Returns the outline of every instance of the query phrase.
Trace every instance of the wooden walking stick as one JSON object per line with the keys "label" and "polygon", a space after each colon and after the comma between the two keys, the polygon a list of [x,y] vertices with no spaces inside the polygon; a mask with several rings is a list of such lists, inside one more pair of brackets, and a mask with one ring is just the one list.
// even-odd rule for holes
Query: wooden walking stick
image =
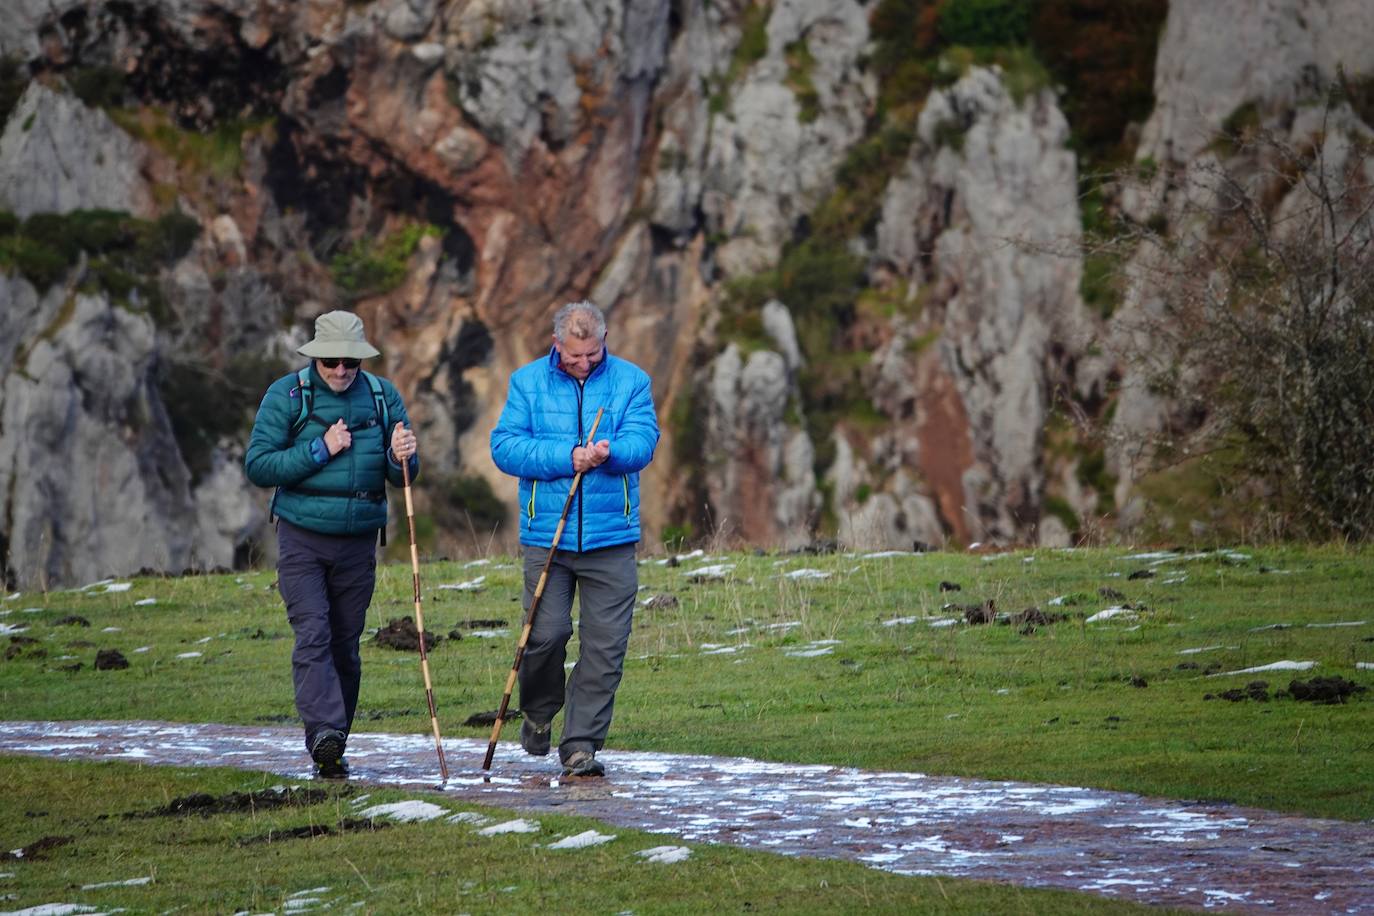
{"label": "wooden walking stick", "polygon": [[410,544],[410,552],[413,576],[413,593],[415,618],[418,635],[419,649],[426,699],[432,727],[442,780],[447,782],[448,774],[437,715],[427,655],[421,598],[418,553],[408,458],[401,462]]}
{"label": "wooden walking stick", "polygon": [[[482,767],[485,771],[490,769],[496,747],[531,631],[536,612],[546,584],[550,567],[566,523],[567,517],[583,476],[583,472],[579,471],[575,475],[571,485],[527,614],[518,641],[512,667],[509,673]],[[588,445],[593,442],[595,433],[604,412],[604,408],[599,408],[585,440]]]}

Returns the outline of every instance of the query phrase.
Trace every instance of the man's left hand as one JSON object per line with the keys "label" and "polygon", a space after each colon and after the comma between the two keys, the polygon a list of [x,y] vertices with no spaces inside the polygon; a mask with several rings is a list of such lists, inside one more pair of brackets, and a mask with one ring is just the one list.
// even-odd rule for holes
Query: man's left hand
{"label": "man's left hand", "polygon": [[599,466],[609,458],[610,452],[610,444],[608,440],[602,440],[587,447],[575,447],[572,453],[573,468],[577,473],[585,472]]}
{"label": "man's left hand", "polygon": [[391,451],[398,462],[404,462],[416,454],[417,444],[414,432],[405,427],[402,423],[398,422],[393,430],[391,438]]}

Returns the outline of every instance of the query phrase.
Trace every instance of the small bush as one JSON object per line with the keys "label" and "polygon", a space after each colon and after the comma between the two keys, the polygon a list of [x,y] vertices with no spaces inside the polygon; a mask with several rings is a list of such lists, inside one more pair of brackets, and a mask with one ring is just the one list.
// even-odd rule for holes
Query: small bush
{"label": "small bush", "polygon": [[801,109],[800,120],[804,123],[810,123],[816,120],[820,112],[819,96],[811,77],[811,72],[816,62],[803,38],[787,46],[785,53],[788,69],[786,83],[796,97]]}
{"label": "small bush", "polygon": [[17,57],[8,56],[0,58],[0,131],[2,131],[10,115],[18,103],[28,85],[28,80],[24,72],[22,63]]}
{"label": "small bush", "polygon": [[1015,45],[1025,43],[1029,34],[1031,18],[1031,7],[1028,0],[948,0],[941,8],[939,16],[939,29],[941,37],[948,43],[979,47]]}
{"label": "small bush", "polygon": [[74,94],[87,106],[93,108],[106,108],[117,107],[122,103],[125,90],[125,74],[114,66],[94,66],[74,69],[66,73],[66,79]]}
{"label": "small bush", "polygon": [[369,238],[359,238],[346,250],[334,256],[331,262],[331,272],[340,290],[354,298],[385,293],[395,289],[405,280],[409,267],[409,260],[424,235],[441,235],[441,230],[426,224],[413,224],[389,235],[378,243]]}

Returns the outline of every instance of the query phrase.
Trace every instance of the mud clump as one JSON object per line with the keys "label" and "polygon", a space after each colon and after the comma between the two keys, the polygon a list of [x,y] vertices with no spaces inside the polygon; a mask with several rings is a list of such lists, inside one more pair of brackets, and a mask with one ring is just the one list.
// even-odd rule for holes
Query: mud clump
{"label": "mud clump", "polygon": [[656,594],[646,599],[642,606],[646,610],[664,610],[677,608],[679,605],[679,601],[677,597],[669,594]]}
{"label": "mud clump", "polygon": [[75,839],[70,836],[46,836],[27,846],[0,853],[0,861],[36,860],[43,859],[53,850],[72,843]]}
{"label": "mud clump", "polygon": [[970,625],[982,625],[994,623],[997,619],[997,613],[994,600],[990,599],[980,604],[970,604],[962,606],[961,610],[966,623]]}
{"label": "mud clump", "polygon": [[167,805],[144,812],[133,812],[123,816],[128,818],[176,817],[196,814],[204,816],[278,809],[292,807],[307,807],[322,803],[336,796],[352,795],[352,789],[344,785],[339,791],[329,792],[321,789],[296,787],[267,789],[248,792],[233,792],[217,797],[203,792],[175,798]]}
{"label": "mud clump", "polygon": [[384,822],[376,822],[369,819],[343,818],[333,827],[323,824],[311,824],[293,828],[269,831],[264,834],[241,838],[235,842],[239,847],[298,839],[305,839],[349,833],[368,833],[390,828],[392,824]]}
{"label": "mud clump", "polygon": [[115,649],[102,649],[97,652],[95,663],[96,670],[120,670],[129,668],[129,662],[121,652]]}
{"label": "mud clump", "polygon": [[1333,677],[1317,677],[1306,681],[1292,680],[1289,685],[1288,692],[1295,700],[1330,705],[1344,704],[1347,698],[1357,693],[1366,692],[1368,688],[1363,685],[1348,681],[1338,675]]}
{"label": "mud clump", "polygon": [[[379,646],[404,651],[418,651],[420,647],[420,632],[410,616],[390,620],[384,628],[380,628],[372,641]],[[424,632],[424,643],[426,652],[432,649],[440,642],[440,637],[428,632]]]}
{"label": "mud clump", "polygon": [[493,618],[480,618],[478,619],[471,619],[460,622],[455,628],[455,630],[465,628],[470,630],[483,629],[503,628],[509,625],[506,620]]}
{"label": "mud clump", "polygon": [[10,636],[10,645],[5,649],[4,657],[7,661],[20,657],[37,659],[46,658],[47,650],[38,645],[39,641],[35,638],[23,636]]}
{"label": "mud clump", "polygon": [[1105,586],[1098,589],[1099,596],[1108,600],[1119,601],[1124,600],[1125,596],[1122,592],[1113,588]]}
{"label": "mud clump", "polygon": [[1268,682],[1261,680],[1251,681],[1245,688],[1236,688],[1225,691],[1219,694],[1205,694],[1204,700],[1220,698],[1232,702],[1241,702],[1247,700],[1253,700],[1261,702],[1269,702]]}
{"label": "mud clump", "polygon": [[1128,580],[1140,580],[1154,578],[1156,574],[1153,570],[1147,569],[1141,569],[1131,572],[1127,577]]}
{"label": "mud clump", "polygon": [[1018,626],[1020,635],[1031,635],[1036,631],[1037,627],[1050,625],[1066,619],[1067,615],[1056,613],[1046,613],[1037,606],[1031,606],[1016,614],[1011,615],[1005,621],[1001,621],[1013,626]]}
{"label": "mud clump", "polygon": [[71,625],[88,628],[92,625],[89,620],[79,615],[71,614],[58,619],[54,621],[54,626],[67,626]]}
{"label": "mud clump", "polygon": [[[471,714],[462,724],[466,727],[472,727],[491,726],[495,724],[498,714],[498,710],[491,710]],[[504,722],[516,721],[524,716],[520,710],[508,710]]]}
{"label": "mud clump", "polygon": [[942,580],[939,584],[939,592],[954,592],[961,591],[962,589],[960,584],[949,581]]}

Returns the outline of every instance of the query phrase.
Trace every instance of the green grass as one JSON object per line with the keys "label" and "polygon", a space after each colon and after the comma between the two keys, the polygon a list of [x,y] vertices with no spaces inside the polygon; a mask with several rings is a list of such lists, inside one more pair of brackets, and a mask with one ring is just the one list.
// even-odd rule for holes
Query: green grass
{"label": "green grass", "polygon": [[[1330,707],[1284,698],[1236,703],[1206,697],[1263,678],[1275,692],[1294,679],[1336,675],[1370,686],[1374,676],[1356,663],[1374,661],[1374,566],[1369,549],[1275,547],[1173,560],[1148,579],[1126,578],[1149,563],[1122,550],[1022,551],[991,557],[951,552],[890,558],[725,555],[736,567],[726,580],[691,585],[683,574],[699,563],[641,565],[643,595],[674,594],[678,607],[638,612],[609,747],[712,754],[1097,787],[1189,800],[1223,801],[1347,820],[1373,818],[1374,691]],[[544,888],[590,879],[603,895],[571,906],[646,912],[637,881],[651,881],[664,912],[705,906],[698,884],[710,868],[725,907],[925,909],[1055,909],[1088,898],[1043,898],[1013,889],[896,878],[854,866],[783,859],[712,848],[650,880],[629,869],[625,852],[602,847],[571,864],[525,839],[475,846],[452,824],[404,825],[381,833],[293,841],[289,856],[233,844],[250,824],[188,824],[175,850],[141,835],[147,822],[94,818],[194,791],[219,792],[264,784],[262,776],[0,760],[7,787],[0,809],[9,848],[62,832],[102,837],[23,868],[54,894],[73,883],[123,879],[158,868],[154,887],[112,889],[108,904],[152,911],[177,904],[177,886],[197,868],[223,869],[211,910],[278,907],[283,894],[325,883],[387,912],[387,899],[457,893],[464,881],[479,889],[457,906],[475,911],[540,905]],[[0,701],[9,719],[157,719],[248,724],[294,720],[289,670],[290,632],[269,571],[232,576],[134,579],[131,590],[28,593],[0,601],[0,623],[27,626],[38,642],[0,666]],[[515,642],[470,637],[442,642],[429,656],[444,736],[485,738],[489,729],[461,727],[468,714],[497,707]],[[429,563],[422,568],[427,630],[443,634],[471,618],[520,619],[518,573],[509,557],[487,566]],[[417,658],[365,643],[363,692],[356,729],[426,734],[429,728]],[[1072,616],[1024,636],[1013,625],[930,627],[945,603],[987,600],[1012,613],[1031,605]],[[368,626],[412,613],[410,565],[382,565]],[[1119,601],[1098,597],[1105,586],[1145,609],[1136,620],[1087,623],[1085,617]],[[1313,671],[1206,677],[1208,665],[1225,672],[1285,659],[1318,661]],[[94,671],[97,648],[120,648],[132,665],[123,671]],[[830,654],[805,659],[786,654],[820,640],[838,640]],[[588,827],[543,817],[545,839]],[[480,594],[438,589],[481,574],[487,578]],[[828,580],[792,580],[779,574],[804,567],[828,571]],[[346,858],[387,894],[369,894]],[[84,616],[90,628],[55,623],[70,613]],[[447,862],[443,881],[418,863]],[[22,905],[41,903],[24,877]],[[732,654],[705,654],[703,646],[739,646]],[[85,811],[80,798],[115,799]],[[960,583],[962,591],[941,593],[941,580]],[[1307,627],[1353,620],[1360,626]]]}
{"label": "green grass", "polygon": [[[416,798],[418,792],[331,785],[319,791],[324,796],[281,808],[248,807],[239,812],[153,816],[154,811],[193,794],[258,793],[282,784],[280,778],[224,769],[155,768],[121,763],[54,763],[32,758],[0,758],[0,820],[11,848],[47,837],[70,837],[44,857],[2,863],[0,886],[8,909],[78,901],[105,911],[210,913],[291,911],[290,898],[313,897],[335,910],[357,908],[366,913],[468,912],[697,913],[706,909],[813,912],[1068,913],[1145,912],[1142,908],[1059,891],[1029,890],[980,882],[901,877],[847,862],[789,858],[723,846],[697,845],[683,862],[651,865],[637,852],[680,842],[666,837],[546,812],[533,817],[537,833],[480,835],[481,825],[437,819],[413,824],[360,817],[371,806]],[[549,850],[549,843],[588,830],[614,835],[612,842],[576,851]],[[499,823],[511,814],[431,796],[431,802],[452,813],[475,812]],[[306,827],[331,829],[332,835],[283,840],[282,833]],[[91,885],[152,878],[142,885],[87,888]],[[356,829],[339,831],[346,820]]]}

